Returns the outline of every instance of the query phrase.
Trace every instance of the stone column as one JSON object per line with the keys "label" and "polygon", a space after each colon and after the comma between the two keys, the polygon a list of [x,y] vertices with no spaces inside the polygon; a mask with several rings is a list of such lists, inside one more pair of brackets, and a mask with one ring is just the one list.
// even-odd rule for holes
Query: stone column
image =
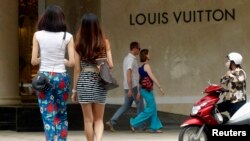
{"label": "stone column", "polygon": [[18,34],[18,1],[16,0],[0,0],[0,105],[9,105],[16,104],[20,103],[19,88],[18,84],[19,82],[19,61]]}

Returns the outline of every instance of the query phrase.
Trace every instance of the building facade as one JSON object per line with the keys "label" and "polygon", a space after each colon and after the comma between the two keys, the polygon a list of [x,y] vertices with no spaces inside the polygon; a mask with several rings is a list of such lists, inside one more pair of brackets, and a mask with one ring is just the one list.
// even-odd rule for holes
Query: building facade
{"label": "building facade", "polygon": [[[82,15],[86,12],[92,12],[96,14],[100,17],[102,25],[107,37],[110,41],[115,65],[113,72],[119,83],[122,83],[122,60],[129,50],[129,44],[132,40],[140,42],[142,48],[147,48],[150,50],[151,58],[150,62],[155,73],[166,92],[166,96],[161,97],[157,88],[155,91],[159,111],[188,115],[194,102],[202,96],[201,92],[208,84],[209,79],[213,83],[218,83],[221,76],[225,73],[226,69],[224,65],[226,61],[226,55],[230,52],[235,51],[241,53],[244,58],[242,67],[249,73],[250,57],[247,55],[250,48],[250,20],[249,16],[250,10],[248,7],[250,1],[246,0],[219,0],[201,1],[191,0],[187,1],[153,0],[149,1],[139,0],[51,0],[29,0],[37,5],[31,7],[33,17],[30,15],[26,16],[24,11],[21,11],[20,4],[22,0],[17,1],[1,0],[0,3],[0,67],[0,105],[5,105],[18,104],[22,103],[19,88],[20,83],[31,83],[32,74],[38,70],[30,65],[30,58],[32,38],[37,20],[47,5],[56,4],[62,7],[65,13],[69,28],[69,32],[75,34]],[[110,92],[108,99],[108,104],[121,104],[123,101],[123,88],[121,87]]]}

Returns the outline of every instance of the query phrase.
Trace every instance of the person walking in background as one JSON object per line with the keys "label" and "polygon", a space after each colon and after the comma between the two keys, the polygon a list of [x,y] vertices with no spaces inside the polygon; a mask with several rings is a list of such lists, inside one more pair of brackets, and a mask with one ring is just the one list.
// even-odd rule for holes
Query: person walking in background
{"label": "person walking in background", "polygon": [[84,129],[87,141],[94,141],[95,137],[97,141],[101,141],[103,136],[104,125],[103,124],[103,120],[105,105],[107,95],[107,91],[101,86],[98,66],[97,65],[97,59],[107,59],[110,69],[113,68],[113,63],[110,45],[109,41],[105,37],[101,28],[98,18],[95,14],[91,13],[84,14],[78,31],[76,37],[76,49],[75,59],[76,61],[74,71],[74,81],[72,93],[72,101],[76,102],[77,100],[81,105],[82,111],[84,119]]}
{"label": "person walking in background", "polygon": [[[40,65],[39,71],[46,75],[53,87],[45,91],[38,92],[38,101],[43,122],[46,137],[46,141],[55,141],[55,135],[59,136],[58,137],[58,141],[66,141],[67,139],[68,126],[67,115],[67,111],[66,107],[68,96],[70,84],[70,79],[65,67],[73,67],[74,63],[74,43],[72,35],[70,33],[66,32],[67,28],[65,21],[64,13],[60,7],[55,5],[50,5],[52,6],[48,6],[44,13],[38,22],[38,31],[34,33],[33,40],[32,52],[31,65]],[[67,48],[69,59],[65,59],[65,54]]]}
{"label": "person walking in background", "polygon": [[153,90],[153,83],[155,83],[159,89],[162,95],[164,95],[164,92],[155,76],[152,71],[150,66],[148,63],[149,58],[150,60],[149,54],[149,50],[147,49],[143,49],[140,53],[140,61],[142,64],[139,69],[140,79],[140,92],[138,96],[139,99],[140,95],[143,97],[146,102],[146,106],[143,112],[142,112],[134,118],[131,118],[130,120],[131,130],[134,131],[136,130],[134,129],[142,125],[145,121],[149,120],[150,122],[150,128],[153,133],[158,133],[163,132],[159,129],[162,128],[162,124],[158,117],[156,103]]}
{"label": "person walking in background", "polygon": [[143,112],[144,105],[143,100],[142,98],[136,99],[136,98],[138,94],[139,87],[138,86],[139,82],[138,65],[136,57],[139,54],[140,50],[140,46],[138,42],[135,41],[130,43],[130,53],[124,58],[123,65],[123,75],[124,79],[123,83],[125,95],[124,96],[124,102],[122,106],[117,110],[110,120],[106,122],[106,124],[109,128],[111,131],[115,131],[114,127],[113,126],[118,123],[117,122],[120,116],[128,110],[131,106],[133,102],[134,101],[135,101],[137,109],[137,114],[139,114],[142,110]]}

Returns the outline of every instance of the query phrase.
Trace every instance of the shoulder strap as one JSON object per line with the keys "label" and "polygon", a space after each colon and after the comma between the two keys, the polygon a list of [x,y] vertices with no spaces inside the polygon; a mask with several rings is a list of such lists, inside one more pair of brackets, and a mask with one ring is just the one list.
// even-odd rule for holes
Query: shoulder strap
{"label": "shoulder strap", "polygon": [[66,30],[64,33],[63,40],[65,40],[66,36]]}
{"label": "shoulder strap", "polygon": [[144,67],[146,63],[145,63],[140,67],[142,67],[144,71],[145,71]]}

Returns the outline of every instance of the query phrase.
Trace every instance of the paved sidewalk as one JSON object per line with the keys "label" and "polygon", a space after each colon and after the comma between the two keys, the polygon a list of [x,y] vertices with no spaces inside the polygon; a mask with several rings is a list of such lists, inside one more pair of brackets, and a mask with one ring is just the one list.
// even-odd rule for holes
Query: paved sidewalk
{"label": "paved sidewalk", "polygon": [[[155,133],[141,132],[137,132],[133,133],[130,131],[124,130],[126,131],[117,131],[115,132],[105,131],[103,141],[177,141],[178,137],[179,129],[174,128],[176,129],[165,129],[164,128],[163,133]],[[4,130],[0,132],[0,141],[45,141],[43,134],[43,132],[20,132]],[[83,131],[69,131],[68,141],[86,141]]]}

